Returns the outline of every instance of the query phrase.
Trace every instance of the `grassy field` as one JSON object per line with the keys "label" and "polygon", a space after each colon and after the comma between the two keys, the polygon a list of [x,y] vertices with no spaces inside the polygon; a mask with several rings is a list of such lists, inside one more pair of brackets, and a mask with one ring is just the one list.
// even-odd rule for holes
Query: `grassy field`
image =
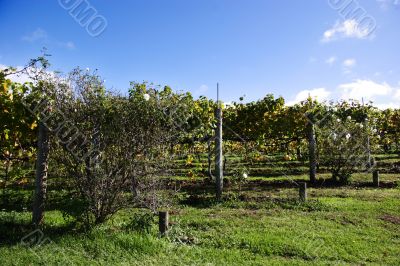
{"label": "grassy field", "polygon": [[[374,188],[371,184],[371,174],[355,174],[351,185],[339,187],[328,184],[328,174],[321,174],[318,185],[308,189],[309,200],[305,203],[298,201],[298,183],[307,179],[305,174],[272,177],[262,176],[252,177],[239,193],[233,185],[228,185],[223,202],[214,202],[211,183],[181,177],[175,178],[183,185],[177,196],[178,200],[171,210],[171,228],[167,238],[158,238],[157,219],[152,222],[148,232],[142,232],[135,229],[130,222],[142,210],[128,209],[121,211],[106,223],[88,232],[76,230],[69,219],[65,219],[60,211],[64,198],[68,197],[67,192],[58,187],[51,191],[45,225],[40,232],[32,230],[29,225],[30,213],[23,209],[29,206],[31,191],[13,191],[11,203],[0,212],[0,265],[204,265],[389,265],[400,265],[400,173],[381,173],[382,188]],[[381,163],[387,161],[397,163],[398,159],[387,156],[379,159]]]}

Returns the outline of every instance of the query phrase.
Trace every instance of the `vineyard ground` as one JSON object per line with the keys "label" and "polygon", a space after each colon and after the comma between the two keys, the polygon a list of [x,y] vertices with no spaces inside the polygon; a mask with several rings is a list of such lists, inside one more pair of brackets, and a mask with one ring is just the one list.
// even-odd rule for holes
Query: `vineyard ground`
{"label": "vineyard ground", "polygon": [[[85,265],[160,265],[244,265],[356,265],[372,264],[400,265],[400,173],[381,173],[382,188],[373,188],[370,173],[355,173],[352,185],[338,187],[328,184],[329,173],[319,174],[319,184],[308,189],[309,200],[305,203],[299,202],[297,184],[308,179],[306,174],[268,177],[263,175],[251,177],[240,193],[233,184],[228,183],[223,203],[216,203],[213,198],[213,186],[199,177],[176,176],[167,178],[172,182],[178,182],[180,187],[176,202],[171,209],[171,227],[168,238],[158,238],[156,223],[152,224],[149,232],[145,233],[126,229],[126,222],[140,210],[128,209],[121,211],[106,223],[93,229],[90,233],[84,233],[71,228],[70,220],[64,218],[61,211],[68,199],[68,192],[60,186],[50,186],[45,225],[43,231],[45,242],[27,249],[20,241],[33,230],[29,228],[30,214],[25,208],[31,200],[32,189],[8,188],[10,197],[0,212],[0,256],[2,265],[60,264]],[[399,159],[392,156],[378,156],[381,162],[398,163]],[[183,162],[177,162],[177,168],[183,167]],[[300,165],[299,161],[292,165]]]}

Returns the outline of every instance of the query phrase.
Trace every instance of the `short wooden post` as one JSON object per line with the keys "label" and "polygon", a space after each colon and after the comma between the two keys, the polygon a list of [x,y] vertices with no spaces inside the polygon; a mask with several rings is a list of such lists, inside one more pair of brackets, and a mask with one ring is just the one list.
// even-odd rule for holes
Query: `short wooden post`
{"label": "short wooden post", "polygon": [[376,170],[374,171],[373,172],[373,183],[375,187],[379,187],[380,180],[379,179],[379,172],[380,171]]}
{"label": "short wooden post", "polygon": [[307,199],[307,183],[305,182],[301,183],[300,182],[299,191],[299,197],[300,201],[305,202]]}
{"label": "short wooden post", "polygon": [[168,211],[160,211],[159,214],[159,232],[161,237],[165,236],[168,230],[169,219],[169,215]]}

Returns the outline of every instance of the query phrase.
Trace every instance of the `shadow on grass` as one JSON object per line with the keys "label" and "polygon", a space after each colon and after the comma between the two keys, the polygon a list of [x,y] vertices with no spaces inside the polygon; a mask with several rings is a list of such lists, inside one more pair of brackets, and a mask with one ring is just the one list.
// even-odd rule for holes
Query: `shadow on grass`
{"label": "shadow on grass", "polygon": [[[367,188],[374,188],[373,182],[355,182],[346,185],[334,181],[330,179],[319,179],[316,183],[312,184],[307,180],[296,180],[296,182],[289,180],[252,180],[243,185],[240,194],[235,187],[229,183],[229,180],[224,180],[224,193],[221,201],[216,200],[215,195],[215,186],[211,181],[206,179],[201,182],[183,182],[181,191],[187,193],[187,197],[179,201],[180,204],[201,209],[211,208],[217,206],[235,208],[262,209],[271,209],[275,208],[286,209],[293,209],[303,211],[321,211],[330,209],[318,200],[309,200],[306,202],[301,202],[296,198],[284,198],[274,196],[274,191],[284,189],[297,189],[300,183],[307,182],[307,187],[315,189],[325,189],[348,188],[352,189]],[[379,189],[388,189],[398,187],[398,182],[381,182]],[[267,195],[253,194],[254,191],[263,192],[272,192]]]}
{"label": "shadow on grass", "polygon": [[[46,237],[51,236],[51,241],[54,241],[58,238],[66,234],[80,232],[82,229],[77,230],[76,222],[73,217],[77,217],[82,212],[83,204],[78,200],[74,200],[70,197],[70,193],[57,191],[49,191],[45,206],[46,212],[56,210],[61,212],[62,216],[57,216],[48,223],[46,223],[38,230],[31,225],[32,195],[32,191],[26,190],[15,190],[10,189],[3,190],[0,199],[1,206],[0,213],[0,245],[11,245],[22,244],[25,237],[29,236],[34,237],[42,234]],[[67,220],[67,217],[72,218]]]}
{"label": "shadow on grass", "polygon": [[[318,179],[314,184],[306,179],[299,179],[293,180],[289,178],[286,180],[250,180],[242,186],[243,191],[264,190],[265,191],[277,189],[298,188],[301,183],[307,183],[307,187],[312,188],[321,189],[338,188],[342,187],[353,188],[373,188],[374,186],[373,182],[363,181],[354,181],[349,184],[345,184],[329,179]],[[205,180],[192,182],[190,181],[180,181],[181,191],[186,192],[191,195],[196,195],[213,194],[215,190],[215,185],[211,179],[203,179]],[[400,186],[400,181],[380,181],[380,188],[385,189],[395,188]],[[228,178],[224,178],[224,188],[230,190],[233,186]]]}
{"label": "shadow on grass", "polygon": [[[13,212],[0,212],[0,246],[13,246],[19,244],[26,246],[33,244],[38,245],[40,240],[49,239],[47,240],[54,241],[64,235],[71,233],[75,227],[75,223],[71,223],[60,225],[45,225],[38,229],[31,225],[30,220],[30,216],[26,215],[27,216],[22,217],[21,213],[16,212],[12,211]],[[51,235],[51,239],[46,237]]]}
{"label": "shadow on grass", "polygon": [[[0,211],[15,211],[19,212],[24,211],[32,211],[32,205],[34,192],[32,188],[28,189],[24,189],[12,187],[8,187],[0,191],[0,204],[1,208]],[[70,199],[73,192],[64,190],[48,190],[47,194],[46,207],[47,211],[64,209],[65,207],[69,205]]]}
{"label": "shadow on grass", "polygon": [[205,195],[191,195],[179,203],[181,204],[195,208],[204,209],[211,208],[216,206],[228,208],[241,208],[253,210],[257,210],[262,209],[266,210],[273,209],[278,209],[295,210],[307,212],[318,211],[327,211],[332,209],[332,208],[315,199],[310,199],[305,202],[301,201],[297,198],[279,198],[266,195],[258,196],[250,196],[246,194],[242,194],[238,195],[237,193],[229,192],[224,194],[221,201],[217,201],[214,196],[209,194]]}

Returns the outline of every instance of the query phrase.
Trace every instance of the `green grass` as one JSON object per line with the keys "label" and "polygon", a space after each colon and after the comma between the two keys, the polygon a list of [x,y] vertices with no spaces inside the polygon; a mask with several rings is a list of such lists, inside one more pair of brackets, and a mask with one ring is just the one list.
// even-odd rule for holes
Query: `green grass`
{"label": "green grass", "polygon": [[[329,173],[318,174],[321,183],[308,189],[308,199],[306,203],[299,202],[297,184],[308,179],[307,174],[300,174],[275,176],[267,175],[251,176],[241,192],[231,184],[226,187],[223,202],[215,202],[211,184],[200,187],[193,186],[205,177],[188,178],[184,175],[165,177],[182,183],[183,187],[178,196],[180,200],[171,209],[171,227],[167,238],[158,238],[157,223],[153,223],[148,233],[129,229],[129,222],[140,209],[125,209],[116,214],[112,219],[88,232],[79,231],[69,218],[64,217],[60,209],[65,206],[64,200],[69,197],[68,191],[55,186],[50,189],[42,241],[34,240],[29,247],[26,243],[33,230],[29,225],[30,213],[23,208],[29,208],[32,197],[32,187],[24,190],[13,188],[7,189],[7,205],[3,197],[0,209],[0,265],[276,265],[400,265],[400,173],[383,173],[379,176],[384,187],[375,189],[371,184],[372,175],[364,173],[353,174],[353,184],[339,187],[328,185]],[[289,167],[302,167],[300,162],[265,163],[259,162],[250,167],[254,169],[265,167],[276,171]],[[399,162],[394,155],[382,156],[379,162]],[[185,169],[183,161],[176,164],[177,169]]]}
{"label": "green grass", "polygon": [[[158,238],[156,224],[148,234],[126,230],[124,225],[132,215],[132,210],[126,210],[119,213],[109,222],[86,233],[66,229],[68,225],[59,211],[49,211],[46,215],[46,224],[43,230],[46,241],[43,245],[35,245],[29,248],[21,244],[21,239],[15,239],[10,243],[3,243],[0,248],[1,265],[37,265],[41,264],[106,265],[114,264],[123,265],[207,265],[240,265],[244,264],[263,265],[267,264],[285,265],[304,265],[313,264],[317,265],[348,264],[377,264],[400,265],[400,225],[386,217],[394,217],[400,220],[400,189],[376,189],[370,188],[356,189],[347,187],[343,188],[313,188],[309,189],[310,203],[303,204],[296,201],[297,190],[293,188],[274,190],[244,191],[243,195],[253,195],[253,199],[248,201],[230,200],[223,203],[213,203],[207,206],[178,205],[172,208],[172,225],[169,238],[163,239]],[[5,220],[22,226],[29,224],[30,214],[26,212],[1,212],[0,217],[4,227]],[[285,201],[277,204],[274,200],[280,199]]]}

